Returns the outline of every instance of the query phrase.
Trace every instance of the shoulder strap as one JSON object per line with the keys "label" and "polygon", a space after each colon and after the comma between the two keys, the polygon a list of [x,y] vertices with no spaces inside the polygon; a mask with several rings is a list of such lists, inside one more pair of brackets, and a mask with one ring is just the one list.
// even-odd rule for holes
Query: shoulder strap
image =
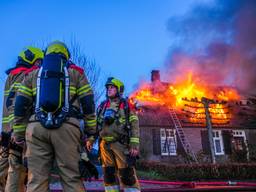
{"label": "shoulder strap", "polygon": [[[128,100],[127,96],[126,98],[122,98],[121,102],[122,102],[124,106],[125,118],[125,124],[124,128],[128,135],[128,138],[130,138],[131,136],[131,126],[129,118],[130,114],[130,109],[128,101]],[[129,142],[129,140],[131,139],[128,139],[128,144]]]}
{"label": "shoulder strap", "polygon": [[120,107],[122,104],[125,112],[125,115],[128,116],[129,119],[130,112],[130,108],[127,96],[126,98],[122,98],[121,100],[121,104]]}
{"label": "shoulder strap", "polygon": [[105,100],[101,102],[97,109],[97,117],[99,117],[99,115],[103,112],[104,114],[107,106],[108,100]]}
{"label": "shoulder strap", "polygon": [[129,129],[130,121],[129,123],[130,110],[128,102],[128,99],[126,98],[121,98],[120,101],[119,109],[122,108],[124,109],[125,115],[125,125],[126,129]]}

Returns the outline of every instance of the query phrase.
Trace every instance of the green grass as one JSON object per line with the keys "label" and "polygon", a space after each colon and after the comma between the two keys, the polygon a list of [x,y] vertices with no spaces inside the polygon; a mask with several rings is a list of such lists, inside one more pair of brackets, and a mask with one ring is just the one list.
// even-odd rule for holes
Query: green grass
{"label": "green grass", "polygon": [[147,171],[137,170],[136,173],[137,171],[137,175],[139,179],[148,180],[156,180],[167,181],[168,179],[157,172],[155,171]]}

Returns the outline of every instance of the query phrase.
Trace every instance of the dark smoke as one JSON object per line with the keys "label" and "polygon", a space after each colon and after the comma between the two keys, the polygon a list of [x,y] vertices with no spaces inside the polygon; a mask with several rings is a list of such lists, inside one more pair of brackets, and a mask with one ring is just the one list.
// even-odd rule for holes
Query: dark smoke
{"label": "dark smoke", "polygon": [[184,15],[179,17],[170,18],[168,22],[168,29],[174,42],[170,50],[167,64],[170,71],[168,74],[169,79],[174,81],[191,70],[200,80],[210,84],[221,85],[227,85],[234,86],[243,91],[256,94],[256,0],[217,0],[208,4],[195,6],[191,11]]}

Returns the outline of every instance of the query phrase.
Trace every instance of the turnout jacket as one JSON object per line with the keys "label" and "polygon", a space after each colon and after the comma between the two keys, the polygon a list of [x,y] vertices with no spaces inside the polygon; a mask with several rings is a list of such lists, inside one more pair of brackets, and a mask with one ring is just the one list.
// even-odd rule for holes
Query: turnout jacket
{"label": "turnout jacket", "polygon": [[[125,105],[124,101],[121,101],[119,97],[114,99],[108,99],[108,100],[101,103],[97,110],[98,112],[97,116],[98,114],[97,120],[98,118],[98,123],[99,135],[101,139],[106,141],[107,142],[111,142],[120,141],[121,138],[126,137],[128,136],[128,132],[125,128],[126,118],[125,109]],[[140,135],[139,126],[139,120],[134,107],[128,100],[127,102],[129,109],[128,120],[131,127],[130,128],[131,132],[129,140],[129,143],[130,147],[137,147],[138,149],[140,143],[139,139]],[[116,117],[113,123],[110,125],[104,122],[104,114],[107,109],[112,109],[117,112]]]}
{"label": "turnout jacket", "polygon": [[[82,115],[85,122],[85,133],[91,137],[88,139],[94,140],[94,136],[96,132],[96,119],[95,110],[94,97],[92,89],[85,74],[83,69],[73,64],[68,67],[69,79],[70,77],[69,98],[74,102],[70,106],[72,105],[81,110]],[[25,131],[28,123],[37,121],[34,113],[34,109],[36,100],[37,88],[37,79],[39,68],[33,70],[27,74],[19,87],[15,103],[14,116],[14,123],[13,127],[14,135],[20,138],[25,136]],[[80,124],[77,118],[67,117],[63,124],[68,123],[75,126],[79,128]],[[63,94],[64,96],[64,89]]]}
{"label": "turnout jacket", "polygon": [[16,66],[16,67],[11,69],[6,72],[8,76],[5,83],[3,104],[2,123],[2,131],[7,132],[11,131],[12,123],[13,125],[14,115],[14,103],[17,91],[19,86],[23,79],[25,75],[25,72],[29,70],[29,68],[30,67],[21,65],[20,66]]}

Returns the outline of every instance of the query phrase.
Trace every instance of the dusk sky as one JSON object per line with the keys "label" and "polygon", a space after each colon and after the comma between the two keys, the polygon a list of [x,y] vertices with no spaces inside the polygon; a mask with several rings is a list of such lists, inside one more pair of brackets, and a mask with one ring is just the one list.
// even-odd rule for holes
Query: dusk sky
{"label": "dusk sky", "polygon": [[184,14],[194,3],[202,1],[196,0],[179,1],[174,0],[166,1],[147,0],[137,1],[133,0],[121,1],[114,0],[108,1],[52,1],[48,0],[44,1],[36,1],[0,0],[0,7],[1,34],[0,38],[1,44],[0,50],[1,76],[1,86],[5,77],[4,71],[14,65],[18,54],[24,46],[31,45],[37,45],[41,46],[46,42],[57,39],[69,41],[73,36],[80,43],[84,50],[85,54],[96,61],[101,66],[104,73],[118,77],[124,81],[129,92],[140,77],[148,75],[151,69],[160,67],[163,63],[168,52],[168,48],[171,44],[171,39],[167,29],[167,22],[170,17],[175,15]]}
{"label": "dusk sky", "polygon": [[[88,0],[72,1],[58,0],[54,1],[47,0],[41,1],[25,0],[21,1],[17,0],[0,0],[0,22],[1,30],[0,35],[0,61],[1,65],[0,82],[0,88],[2,91],[6,76],[5,71],[9,68],[15,65],[18,53],[26,46],[33,45],[37,45],[41,47],[46,43],[56,39],[68,41],[73,38],[79,43],[88,57],[95,60],[101,67],[104,75],[117,77],[124,81],[126,88],[126,94],[129,94],[140,79],[144,79],[149,80],[151,69],[160,69],[164,64],[170,48],[172,46],[173,38],[168,31],[167,26],[168,19],[175,16],[183,15],[194,6],[200,4],[208,4],[213,2],[213,0],[188,0],[184,1],[176,0],[165,0],[161,1],[153,0],[128,0],[124,1],[112,0],[107,1],[99,0],[90,1]],[[2,101],[3,92],[1,92],[0,100]]]}

